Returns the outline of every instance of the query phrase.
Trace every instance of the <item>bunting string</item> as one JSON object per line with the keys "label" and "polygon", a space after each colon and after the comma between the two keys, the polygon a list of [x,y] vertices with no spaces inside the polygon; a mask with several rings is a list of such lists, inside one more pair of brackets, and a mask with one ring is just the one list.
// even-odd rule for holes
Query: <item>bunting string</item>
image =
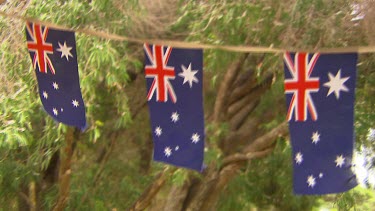
{"label": "bunting string", "polygon": [[125,41],[129,42],[142,44],[146,43],[150,43],[160,45],[176,47],[190,49],[215,49],[233,52],[250,53],[282,53],[286,51],[297,52],[308,52],[315,53],[313,52],[326,53],[348,53],[352,52],[363,53],[371,53],[375,52],[375,46],[353,46],[333,48],[301,49],[284,48],[286,49],[261,46],[245,46],[223,45],[207,44],[194,42],[190,42],[171,40],[149,39],[145,39],[130,37],[99,31],[83,28],[73,28],[61,25],[58,25],[47,21],[43,21],[39,20],[39,19],[21,16],[15,13],[7,13],[0,10],[0,16],[7,18],[23,20],[24,21],[37,23],[45,26],[50,27],[57,29],[81,33],[84,34],[117,41]]}

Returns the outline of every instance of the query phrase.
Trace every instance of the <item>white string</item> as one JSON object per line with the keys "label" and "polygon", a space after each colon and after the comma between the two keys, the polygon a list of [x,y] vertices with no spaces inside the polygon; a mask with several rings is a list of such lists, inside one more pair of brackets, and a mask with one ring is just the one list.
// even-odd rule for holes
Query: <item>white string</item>
{"label": "white string", "polygon": [[19,19],[28,22],[32,22],[40,24],[44,26],[61,30],[72,31],[78,32],[84,34],[91,35],[107,39],[120,41],[124,41],[142,44],[147,43],[168,46],[184,48],[191,49],[218,49],[226,51],[236,52],[240,52],[263,53],[282,53],[286,51],[297,52],[308,52],[312,53],[316,52],[323,53],[348,53],[352,52],[365,53],[370,53],[375,52],[375,46],[354,46],[333,48],[311,49],[306,49],[302,50],[298,49],[285,49],[269,47],[259,46],[244,46],[222,45],[206,44],[191,42],[187,42],[171,40],[147,39],[134,38],[125,36],[87,29],[75,29],[60,25],[32,18],[20,16],[14,13],[13,14],[7,13],[0,11],[0,15],[7,18]]}

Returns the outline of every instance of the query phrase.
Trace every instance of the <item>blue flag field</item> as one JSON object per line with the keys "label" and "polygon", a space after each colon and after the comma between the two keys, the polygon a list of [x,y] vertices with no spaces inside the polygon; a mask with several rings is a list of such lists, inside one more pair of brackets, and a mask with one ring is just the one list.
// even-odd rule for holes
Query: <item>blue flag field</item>
{"label": "blue flag field", "polygon": [[144,44],[145,58],[145,74],[147,85],[147,96],[151,120],[151,127],[154,144],[154,160],[178,166],[201,171],[203,162],[204,138],[204,124],[203,103],[202,88],[203,76],[202,72],[203,62],[203,51],[200,49],[183,49],[154,45]]}
{"label": "blue flag field", "polygon": [[284,83],[289,124],[293,156],[293,169],[294,193],[299,194],[323,194],[344,192],[356,186],[358,181],[352,170],[352,159],[354,143],[353,113],[356,76],[356,70],[357,54],[331,54],[285,53],[284,57],[285,77]]}
{"label": "blue flag field", "polygon": [[58,30],[51,28],[45,27],[35,23],[26,23],[26,30],[27,45],[35,72],[37,77],[40,98],[44,107],[45,111],[57,121],[68,125],[77,127],[83,130],[86,126],[85,108],[80,89],[76,48],[75,36],[74,32]]}

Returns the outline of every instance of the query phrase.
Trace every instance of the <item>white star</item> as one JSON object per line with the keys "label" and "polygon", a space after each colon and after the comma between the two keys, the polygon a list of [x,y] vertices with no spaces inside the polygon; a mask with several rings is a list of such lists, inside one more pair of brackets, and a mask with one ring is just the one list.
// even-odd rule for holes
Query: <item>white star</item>
{"label": "white star", "polygon": [[60,112],[63,112],[63,108],[59,109],[62,111]]}
{"label": "white star", "polygon": [[74,107],[78,107],[79,106],[79,102],[78,101],[74,99],[73,101],[72,99],[72,103]]}
{"label": "white star", "polygon": [[54,84],[52,84],[54,89],[57,90],[59,89],[59,85],[55,82],[52,83]]}
{"label": "white star", "polygon": [[193,144],[194,143],[198,143],[200,139],[200,135],[199,137],[198,133],[194,133],[191,138]]}
{"label": "white star", "polygon": [[334,92],[337,99],[339,99],[340,95],[340,91],[343,91],[348,92],[349,90],[344,84],[350,77],[341,78],[341,69],[337,72],[336,76],[334,76],[330,73],[328,73],[328,76],[330,81],[325,83],[324,86],[329,87],[329,90],[327,94],[327,97],[332,93]]}
{"label": "white star", "polygon": [[186,84],[184,83],[189,82],[190,88],[192,88],[193,82],[199,83],[197,82],[199,81],[195,76],[195,75],[198,71],[199,70],[192,71],[191,68],[191,62],[186,70],[186,67],[183,65],[181,65],[181,69],[182,67],[183,72],[178,74],[179,76],[184,78],[183,84]]}
{"label": "white star", "polygon": [[166,157],[168,157],[172,155],[172,151],[170,147],[166,147],[164,150],[164,153]]}
{"label": "white star", "polygon": [[178,151],[179,150],[179,146],[176,146],[175,149],[175,151]]}
{"label": "white star", "polygon": [[317,144],[320,140],[320,135],[318,131],[314,132],[313,133],[311,139],[312,139],[312,143]]}
{"label": "white star", "polygon": [[53,112],[56,117],[58,114],[58,110],[55,108],[53,108]]}
{"label": "white star", "polygon": [[312,174],[311,176],[310,174],[310,177],[309,175],[307,179],[308,187],[309,187],[313,188],[315,185],[316,184],[315,179]]}
{"label": "white star", "polygon": [[59,41],[58,44],[60,48],[57,49],[57,51],[61,52],[61,59],[64,55],[69,62],[69,56],[73,57],[73,56],[70,51],[72,48],[73,47],[69,47],[66,45],[66,41],[65,40],[64,45],[61,45]]}
{"label": "white star", "polygon": [[340,167],[340,168],[344,165],[345,161],[345,159],[342,154],[340,156],[336,156],[336,161],[335,159],[336,167]]}
{"label": "white star", "polygon": [[42,94],[45,99],[48,99],[48,93],[45,91],[43,91],[43,94]]}
{"label": "white star", "polygon": [[323,176],[323,173],[320,173],[319,176],[319,178],[323,178],[324,174]]}
{"label": "white star", "polygon": [[303,160],[303,154],[301,152],[297,152],[299,153],[296,153],[295,158],[295,160],[297,164],[301,164]]}
{"label": "white star", "polygon": [[171,116],[172,122],[176,123],[179,119],[179,114],[177,112],[173,112]]}
{"label": "white star", "polygon": [[154,131],[157,137],[158,136],[159,137],[162,133],[162,129],[159,125],[158,127],[156,127],[155,131]]}

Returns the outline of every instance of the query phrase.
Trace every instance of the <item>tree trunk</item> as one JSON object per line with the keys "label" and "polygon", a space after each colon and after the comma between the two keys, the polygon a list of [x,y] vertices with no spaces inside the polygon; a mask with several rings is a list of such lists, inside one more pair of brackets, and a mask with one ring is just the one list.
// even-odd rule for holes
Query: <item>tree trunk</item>
{"label": "tree trunk", "polygon": [[37,201],[38,203],[37,196],[37,185],[35,181],[31,181],[29,185],[29,194],[30,206],[31,204],[30,209],[30,211],[36,211],[38,210],[37,207],[38,209]]}
{"label": "tree trunk", "polygon": [[[254,141],[252,147],[245,148],[242,152],[228,156],[223,160],[222,165],[219,169],[215,167],[216,163],[214,163],[204,172],[202,180],[194,176],[189,180],[194,180],[197,182],[189,182],[178,189],[177,187],[172,187],[169,197],[167,200],[167,204],[166,208],[171,207],[174,209],[164,209],[167,210],[172,210],[207,211],[216,210],[217,203],[220,197],[221,193],[227,185],[251,159],[260,158],[265,156],[272,152],[275,140],[280,136],[286,135],[287,131],[287,123],[283,123],[263,136],[260,137]],[[173,200],[172,189],[174,193],[182,193],[182,196],[187,189],[188,193],[184,200],[177,198],[179,200]],[[181,208],[180,203],[183,202],[184,206]],[[264,148],[264,146],[268,146],[268,148]],[[188,183],[189,187],[185,187]]]}
{"label": "tree trunk", "polygon": [[18,210],[21,211],[29,211],[31,206],[30,206],[31,204],[29,200],[29,190],[27,185],[25,184],[21,184],[20,187],[20,192],[18,194]]}
{"label": "tree trunk", "polygon": [[138,211],[146,209],[151,203],[153,199],[163,186],[165,183],[169,175],[173,173],[176,169],[169,171],[168,167],[164,169],[164,171],[158,174],[153,182],[133,205],[129,210],[130,211]]}
{"label": "tree trunk", "polygon": [[53,209],[55,211],[62,211],[65,207],[69,198],[70,185],[71,171],[71,163],[74,150],[75,143],[78,139],[79,130],[69,127],[66,133],[64,147],[60,149],[60,157],[59,180],[59,189],[57,201]]}

